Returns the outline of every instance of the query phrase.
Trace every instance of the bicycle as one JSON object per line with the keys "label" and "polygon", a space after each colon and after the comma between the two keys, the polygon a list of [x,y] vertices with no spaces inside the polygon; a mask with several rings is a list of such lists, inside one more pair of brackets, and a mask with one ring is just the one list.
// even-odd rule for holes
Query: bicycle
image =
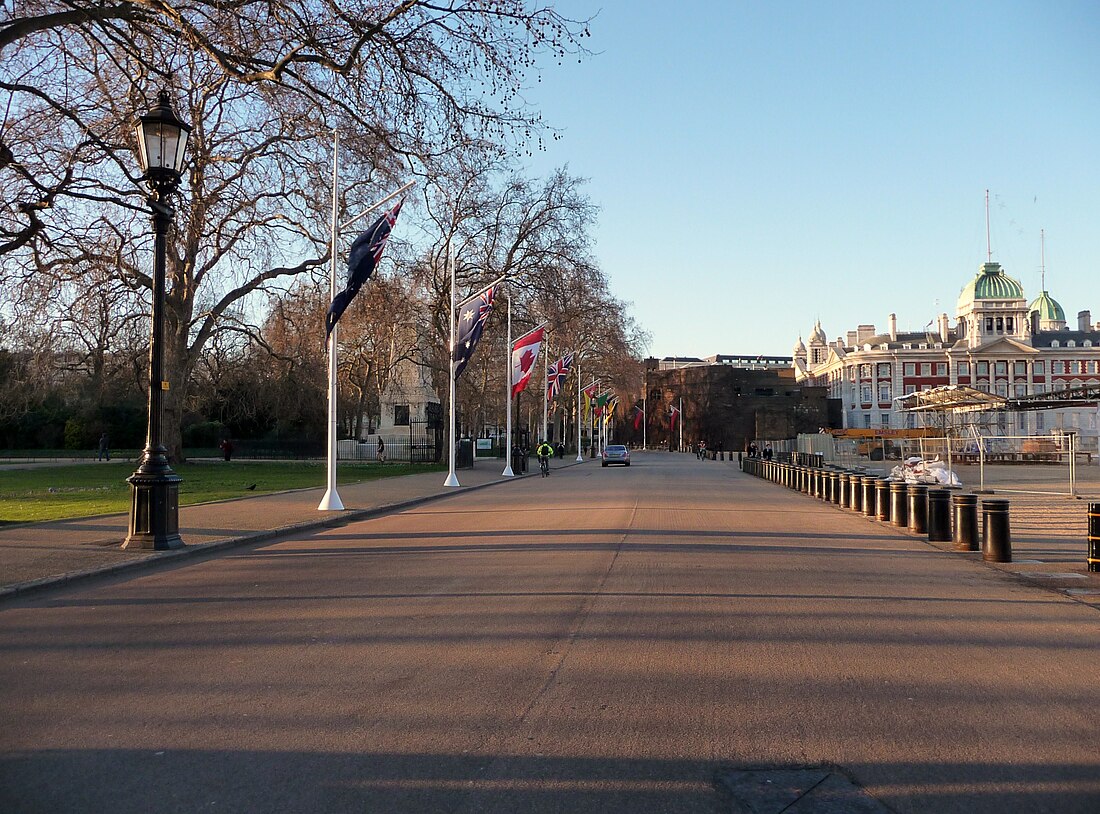
{"label": "bicycle", "polygon": [[550,473],[549,462],[549,456],[539,456],[539,460],[541,473],[541,477],[548,477]]}

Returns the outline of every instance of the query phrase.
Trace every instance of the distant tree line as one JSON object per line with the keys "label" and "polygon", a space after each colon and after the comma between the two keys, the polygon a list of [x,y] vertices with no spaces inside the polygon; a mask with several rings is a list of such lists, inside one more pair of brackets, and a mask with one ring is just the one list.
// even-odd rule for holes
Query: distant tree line
{"label": "distant tree line", "polygon": [[[537,59],[583,55],[588,25],[518,0],[452,2],[309,0],[247,0],[229,5],[201,0],[168,6],[123,0],[93,7],[73,0],[27,0],[0,22],[0,446],[90,448],[104,429],[117,447],[144,444],[151,248],[145,192],[139,177],[133,121],[165,86],[179,115],[194,126],[169,249],[166,312],[164,432],[170,455],[232,437],[313,438],[324,436],[326,368],[322,318],[327,302],[332,130],[341,132],[340,210],[346,218],[408,178],[419,180],[379,271],[340,323],[340,414],[347,436],[361,432],[396,364],[405,358],[431,369],[439,393],[445,393],[450,283],[444,263],[448,241],[457,250],[459,297],[508,272],[518,331],[546,318],[556,327],[556,348],[588,348],[586,368],[632,388],[646,337],[612,293],[591,252],[596,213],[579,180],[562,170],[541,181],[517,175],[515,159],[554,134],[519,95]],[[490,420],[503,409],[503,306],[498,324],[460,383],[460,404]]]}

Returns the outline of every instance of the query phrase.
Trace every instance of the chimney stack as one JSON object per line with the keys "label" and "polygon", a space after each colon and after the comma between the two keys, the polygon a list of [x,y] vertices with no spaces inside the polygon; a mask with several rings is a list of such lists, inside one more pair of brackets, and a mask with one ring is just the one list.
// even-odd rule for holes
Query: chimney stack
{"label": "chimney stack", "polygon": [[1087,331],[1091,330],[1091,314],[1090,310],[1083,310],[1078,313],[1078,331]]}
{"label": "chimney stack", "polygon": [[950,328],[949,319],[946,313],[941,313],[939,320],[939,333],[941,341],[945,343],[948,341]]}
{"label": "chimney stack", "polygon": [[888,330],[890,341],[895,343],[897,340],[897,321],[896,314],[892,313],[888,317]]}

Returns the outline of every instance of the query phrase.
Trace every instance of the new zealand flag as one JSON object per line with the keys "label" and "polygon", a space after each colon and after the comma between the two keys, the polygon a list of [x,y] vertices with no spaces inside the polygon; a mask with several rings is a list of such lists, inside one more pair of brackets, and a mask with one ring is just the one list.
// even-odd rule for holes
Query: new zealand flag
{"label": "new zealand flag", "polygon": [[477,297],[469,300],[462,306],[458,322],[455,346],[452,353],[453,374],[456,381],[470,360],[482,335],[485,323],[493,307],[496,286],[490,286]]}
{"label": "new zealand flag", "polygon": [[395,223],[403,201],[399,201],[394,207],[379,218],[372,226],[357,237],[350,250],[348,265],[348,279],[345,289],[337,293],[330,305],[326,314],[326,337],[329,335],[352,300],[372,274],[380,258],[387,240]]}

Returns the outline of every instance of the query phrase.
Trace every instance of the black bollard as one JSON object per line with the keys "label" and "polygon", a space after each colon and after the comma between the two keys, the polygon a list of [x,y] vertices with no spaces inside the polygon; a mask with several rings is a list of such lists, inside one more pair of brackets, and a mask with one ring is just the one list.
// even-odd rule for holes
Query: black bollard
{"label": "black bollard", "polygon": [[930,542],[946,542],[952,540],[951,527],[950,494],[947,489],[938,488],[928,491],[928,537]]}
{"label": "black bollard", "polygon": [[844,473],[833,471],[830,476],[831,494],[830,493],[831,501],[834,505],[841,505],[841,475]]}
{"label": "black bollard", "polygon": [[894,526],[901,527],[907,527],[908,521],[907,484],[903,481],[895,481],[890,483],[890,491],[891,521]]}
{"label": "black bollard", "polygon": [[889,522],[890,518],[890,481],[884,478],[876,480],[875,490],[877,499],[876,502],[876,515],[878,521]]}
{"label": "black bollard", "polygon": [[849,485],[851,477],[851,473],[845,471],[840,473],[839,480],[839,505],[843,508],[850,508],[850,492]]}
{"label": "black bollard", "polygon": [[908,529],[919,534],[927,534],[928,506],[928,486],[924,484],[909,484],[907,488],[908,498]]}
{"label": "black bollard", "polygon": [[1088,572],[1100,572],[1100,503],[1089,503],[1088,508],[1088,547],[1087,568]]}
{"label": "black bollard", "polygon": [[862,479],[863,501],[863,512],[865,516],[873,518],[876,514],[876,496],[875,485],[877,479],[873,476],[864,476]]}
{"label": "black bollard", "polygon": [[955,494],[951,499],[953,509],[954,521],[953,539],[955,549],[962,551],[980,551],[977,503],[977,495],[971,494]]}
{"label": "black bollard", "polygon": [[1009,515],[1009,501],[1005,499],[988,499],[982,501],[983,519],[983,561],[1007,563],[1012,561]]}
{"label": "black bollard", "polygon": [[849,480],[849,508],[858,513],[862,513],[862,477],[857,474],[852,474]]}

